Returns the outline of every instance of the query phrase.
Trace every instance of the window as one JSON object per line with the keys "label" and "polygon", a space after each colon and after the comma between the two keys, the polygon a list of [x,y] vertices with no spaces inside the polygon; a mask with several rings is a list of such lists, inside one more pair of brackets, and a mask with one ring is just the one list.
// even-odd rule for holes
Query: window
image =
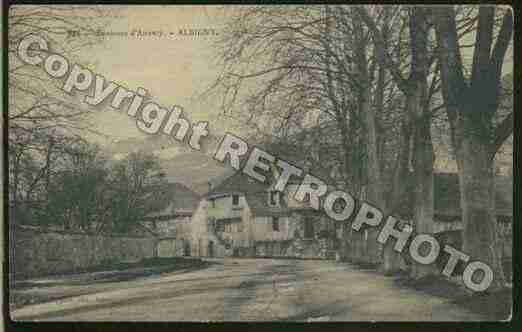
{"label": "window", "polygon": [[270,191],[269,199],[270,205],[275,206],[279,205],[278,204],[278,191]]}
{"label": "window", "polygon": [[239,195],[232,195],[232,204],[235,206],[239,205]]}
{"label": "window", "polygon": [[279,231],[279,218],[277,217],[272,217],[272,230],[275,231]]}
{"label": "window", "polygon": [[309,218],[308,217],[305,221],[304,226],[304,238],[309,239],[314,237],[314,233],[313,220]]}
{"label": "window", "polygon": [[241,222],[240,221],[237,225],[237,230],[238,232],[242,232],[243,230],[243,223]]}

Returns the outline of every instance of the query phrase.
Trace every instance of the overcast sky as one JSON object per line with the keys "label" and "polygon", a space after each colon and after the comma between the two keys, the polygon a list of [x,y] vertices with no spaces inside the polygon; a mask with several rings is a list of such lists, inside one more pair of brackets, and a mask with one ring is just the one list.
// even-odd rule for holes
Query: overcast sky
{"label": "overcast sky", "polygon": [[[217,111],[209,100],[202,100],[196,96],[215,79],[217,68],[211,47],[214,37],[186,37],[160,38],[151,36],[142,38],[114,36],[106,38],[106,42],[84,52],[87,61],[94,62],[96,71],[108,78],[135,90],[138,86],[147,89],[153,100],[168,108],[175,104],[182,105],[193,120],[217,121]],[[221,10],[217,7],[171,6],[127,6],[120,11],[121,18],[116,19],[106,29],[113,32],[134,30],[153,31],[176,32],[181,28],[209,28],[220,29],[222,19]],[[109,133],[117,139],[142,138],[146,136],[136,128],[135,121],[124,113],[109,110],[101,114],[96,114],[96,126],[105,133]],[[223,123],[213,124],[212,128],[223,128]]]}
{"label": "overcast sky", "polygon": [[[175,104],[183,106],[185,114],[193,121],[209,121],[209,132],[215,137],[220,137],[232,124],[228,121],[221,121],[214,101],[198,97],[212,82],[216,77],[218,69],[212,46],[216,38],[212,36],[193,36],[160,38],[152,36],[138,37],[107,36],[105,42],[82,52],[80,57],[94,64],[94,70],[109,80],[122,84],[132,90],[142,87],[148,91],[154,101],[167,108]],[[192,152],[186,145],[170,140],[164,135],[147,135],[137,129],[135,119],[130,117],[125,113],[108,109],[101,112],[95,112],[90,119],[96,130],[110,136],[87,135],[90,140],[99,144],[117,158],[121,158],[127,152],[138,149],[155,150],[158,156],[164,160],[164,166],[170,179],[190,185],[194,182],[201,184],[209,176],[218,176],[226,170],[210,160],[208,165],[201,156],[189,157],[199,152]],[[120,17],[115,19],[106,28],[107,32],[130,32],[137,29],[147,32],[160,30],[166,33],[177,32],[181,29],[192,29],[211,28],[220,31],[223,23],[224,14],[222,8],[215,6],[121,6],[118,13]],[[193,159],[193,165],[186,159]],[[178,162],[171,162],[174,157]],[[202,165],[207,167],[201,170]]]}

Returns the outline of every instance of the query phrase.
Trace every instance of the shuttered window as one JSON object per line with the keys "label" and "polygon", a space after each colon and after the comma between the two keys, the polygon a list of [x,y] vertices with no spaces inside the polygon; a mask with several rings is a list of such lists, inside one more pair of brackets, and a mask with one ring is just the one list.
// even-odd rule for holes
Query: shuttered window
{"label": "shuttered window", "polygon": [[279,218],[277,217],[272,217],[272,230],[275,231],[279,231]]}

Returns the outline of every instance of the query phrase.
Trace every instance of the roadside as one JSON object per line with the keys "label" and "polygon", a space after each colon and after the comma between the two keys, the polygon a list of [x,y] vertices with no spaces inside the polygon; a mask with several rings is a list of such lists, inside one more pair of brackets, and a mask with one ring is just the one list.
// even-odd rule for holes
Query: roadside
{"label": "roadside", "polygon": [[510,319],[513,304],[512,299],[513,287],[507,287],[498,291],[484,294],[472,293],[468,290],[458,281],[461,277],[456,277],[453,281],[439,276],[431,276],[417,280],[413,280],[406,278],[400,278],[396,280],[397,286],[411,289],[450,300],[450,302],[455,304],[470,311],[484,316],[485,320],[496,321]]}
{"label": "roadside", "polygon": [[[449,303],[457,305],[472,312],[483,316],[485,320],[491,321],[508,320],[512,312],[512,294],[513,290],[511,284],[499,291],[483,294],[478,294],[474,293],[465,287],[460,276],[454,276],[450,279],[440,276],[431,276],[419,279],[411,279],[405,271],[394,276],[394,283],[398,288],[418,291],[430,295],[449,300]],[[363,263],[361,264],[352,264],[352,268],[379,273],[377,265]]]}
{"label": "roadside", "polygon": [[[198,258],[170,257],[168,258],[150,258],[135,262],[127,262],[109,263],[89,268],[79,273],[74,273],[44,276],[36,278],[15,281],[14,286],[10,291],[10,309],[16,309],[26,305],[54,301],[80,295],[90,294],[112,288],[115,283],[157,276],[168,273],[181,273],[204,269],[216,263],[203,260]],[[42,292],[38,289],[55,289],[55,292]],[[101,288],[92,286],[98,284],[103,284]]]}

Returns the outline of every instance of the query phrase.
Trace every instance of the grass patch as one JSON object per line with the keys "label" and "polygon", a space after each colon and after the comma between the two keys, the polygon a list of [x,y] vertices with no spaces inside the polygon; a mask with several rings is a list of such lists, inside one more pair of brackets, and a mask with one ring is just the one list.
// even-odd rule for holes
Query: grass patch
{"label": "grass patch", "polygon": [[379,269],[380,265],[379,263],[373,263],[361,261],[352,261],[354,262],[350,262],[355,269],[362,270],[375,270],[377,271]]}
{"label": "grass patch", "polygon": [[12,310],[26,305],[60,300],[68,297],[91,293],[88,289],[80,290],[72,295],[48,294],[39,294],[30,290],[30,288],[37,288],[59,286],[75,286],[90,285],[102,283],[127,281],[145,277],[178,271],[182,271],[187,272],[205,268],[216,263],[204,261],[199,258],[189,258],[174,257],[170,258],[152,258],[146,259],[136,262],[120,262],[116,263],[108,262],[86,269],[81,273],[76,272],[68,274],[63,274],[51,276],[42,276],[50,279],[48,280],[28,280],[16,282],[10,290],[10,309]]}
{"label": "grass patch", "polygon": [[501,290],[487,294],[480,294],[478,293],[473,295],[455,299],[453,302],[466,308],[471,311],[481,314],[487,317],[487,319],[496,321],[509,319],[512,307],[512,289],[506,288]]}
{"label": "grass patch", "polygon": [[109,271],[114,270],[125,270],[139,268],[157,267],[166,266],[190,266],[204,262],[198,258],[169,257],[156,257],[154,258],[146,258],[139,261],[133,262],[121,262],[107,261],[95,266],[75,271],[76,273]]}
{"label": "grass patch", "polygon": [[33,287],[39,287],[52,286],[61,284],[72,285],[78,285],[87,284],[95,282],[108,282],[132,280],[136,278],[182,270],[193,270],[207,267],[213,263],[198,258],[167,257],[169,258],[148,258],[135,262],[113,262],[107,261],[101,264],[87,268],[72,270],[65,273],[41,275],[39,278],[50,278],[49,282],[37,282],[33,280],[25,280],[15,281],[14,285],[14,289],[19,289]]}

